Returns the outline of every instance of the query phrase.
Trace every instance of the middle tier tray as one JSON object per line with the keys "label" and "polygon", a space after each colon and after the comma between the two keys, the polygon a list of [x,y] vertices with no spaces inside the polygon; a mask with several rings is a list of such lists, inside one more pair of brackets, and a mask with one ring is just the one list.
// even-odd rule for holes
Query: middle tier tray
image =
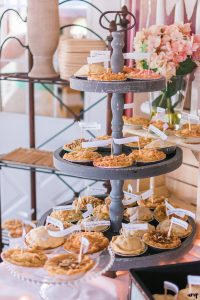
{"label": "middle tier tray", "polygon": [[89,179],[102,180],[117,180],[134,179],[138,179],[157,176],[163,174],[171,172],[177,169],[182,163],[182,150],[177,147],[175,152],[170,155],[169,154],[165,160],[159,162],[141,166],[136,164],[130,167],[112,169],[114,168],[107,169],[95,167],[91,165],[86,165],[78,163],[74,163],[64,160],[63,156],[65,152],[62,148],[57,149],[54,153],[54,164],[57,169],[64,172],[69,175],[77,176],[81,178]]}

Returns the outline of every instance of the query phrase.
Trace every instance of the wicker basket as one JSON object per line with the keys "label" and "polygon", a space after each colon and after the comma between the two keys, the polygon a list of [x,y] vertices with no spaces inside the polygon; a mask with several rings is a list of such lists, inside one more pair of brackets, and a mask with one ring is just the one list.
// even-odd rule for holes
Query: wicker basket
{"label": "wicker basket", "polygon": [[87,64],[87,58],[90,54],[90,50],[104,50],[106,49],[106,45],[104,41],[95,40],[83,39],[79,40],[75,39],[70,39],[64,36],[63,35],[60,39],[59,43],[58,54],[58,60],[60,73],[60,77],[63,79],[68,80],[70,76],[72,76],[82,65]]}

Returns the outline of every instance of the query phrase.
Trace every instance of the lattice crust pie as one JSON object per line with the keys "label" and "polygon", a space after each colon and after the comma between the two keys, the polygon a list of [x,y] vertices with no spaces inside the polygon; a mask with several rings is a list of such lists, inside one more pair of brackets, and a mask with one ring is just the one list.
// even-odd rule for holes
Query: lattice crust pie
{"label": "lattice crust pie", "polygon": [[107,72],[109,73],[105,73],[98,75],[92,75],[88,77],[88,80],[105,81],[122,81],[126,80],[126,77],[124,73],[113,73]]}
{"label": "lattice crust pie", "polygon": [[149,208],[145,207],[130,207],[132,208],[127,208],[124,212],[124,219],[128,220],[129,221],[131,216],[136,215],[136,220],[139,221],[149,222],[150,221],[153,219],[153,214],[151,210]]}
{"label": "lattice crust pie", "polygon": [[47,261],[44,267],[51,275],[74,275],[84,273],[88,271],[95,265],[95,261],[90,258],[89,256],[85,255],[82,256],[82,259],[80,263],[78,261],[78,255],[74,254],[68,254],[70,253],[66,254],[63,254],[57,255]]}
{"label": "lattice crust pie", "polygon": [[143,254],[146,248],[145,243],[139,238],[135,237],[119,235],[120,236],[113,236],[110,245],[114,252],[125,255],[138,255]]}
{"label": "lattice crust pie", "polygon": [[158,205],[154,211],[154,218],[159,222],[161,222],[168,218],[177,217],[175,218],[184,219],[182,220],[187,221],[188,217],[186,215],[182,218],[174,214],[173,214],[168,217],[166,214],[166,208],[165,204],[161,204],[159,205]]}
{"label": "lattice crust pie", "polygon": [[85,231],[89,231],[102,232],[106,231],[109,227],[110,226],[104,226],[106,225],[102,226],[103,225],[93,227],[93,226],[88,227],[84,227],[86,226],[84,225],[88,223],[86,222],[97,221],[97,218],[93,217],[94,216],[90,216],[86,218],[83,218],[85,219],[79,221],[79,222],[77,223],[81,225],[81,229]]}
{"label": "lattice crust pie", "polygon": [[89,162],[93,161],[98,158],[101,158],[101,154],[100,154],[96,152],[90,151],[84,150],[86,151],[76,151],[64,154],[63,159],[70,161],[81,162]]}
{"label": "lattice crust pie", "polygon": [[169,236],[168,238],[167,233],[165,233],[158,231],[152,231],[154,232],[149,232],[144,234],[143,239],[144,242],[148,245],[155,248],[164,249],[173,249],[179,247],[181,244],[181,240],[177,237],[171,234],[170,238]]}
{"label": "lattice crust pie", "polygon": [[[145,233],[155,231],[155,227],[152,225],[148,223],[147,226],[148,224],[148,229],[146,230],[129,230],[125,228],[121,229],[120,233],[124,235],[124,236],[128,236],[142,238]],[[131,223],[136,224],[137,224],[140,223],[138,224],[144,223],[145,225],[145,222],[140,221],[136,221]]]}
{"label": "lattice crust pie", "polygon": [[83,210],[87,210],[87,204],[91,204],[93,207],[93,208],[101,204],[103,204],[103,200],[98,198],[94,196],[88,195],[90,196],[82,196],[80,201],[78,198],[76,198],[74,199],[73,204],[75,208],[78,207],[78,209]]}
{"label": "lattice crust pie", "polygon": [[84,65],[73,75],[78,76],[88,76],[92,75],[101,74],[105,72],[106,71],[103,65],[101,64],[87,64],[89,65]]}
{"label": "lattice crust pie", "polygon": [[82,142],[86,142],[88,140],[82,139],[77,139],[75,140],[70,143],[64,145],[63,148],[64,150],[69,151],[81,151],[83,149],[87,151],[94,151],[98,149],[96,148],[82,148]]}
{"label": "lattice crust pie", "polygon": [[140,150],[133,150],[131,154],[129,156],[133,158],[135,160],[139,162],[151,162],[164,160],[166,158],[166,154],[164,152],[154,149],[142,149]]}
{"label": "lattice crust pie", "polygon": [[[146,147],[145,146],[152,142],[152,139],[150,138],[141,137],[139,138],[139,142],[140,148]],[[138,142],[129,142],[131,143],[127,143],[126,146],[133,147],[137,147],[138,149]]]}
{"label": "lattice crust pie", "polygon": [[99,158],[98,158],[93,161],[93,165],[97,167],[106,168],[122,168],[132,166],[134,161],[132,157],[130,156],[131,155],[127,156],[124,154],[120,154],[122,155],[110,156],[106,156]]}
{"label": "lattice crust pie", "polygon": [[142,126],[146,124],[147,125],[149,124],[149,120],[146,118],[141,117],[137,116],[130,117],[124,116],[123,117],[124,124],[133,125],[140,125]]}
{"label": "lattice crust pie", "polygon": [[13,264],[26,267],[42,267],[45,263],[47,259],[47,257],[42,251],[38,251],[30,249],[26,249],[12,248],[14,249],[9,249],[3,252],[3,258],[7,261]]}
{"label": "lattice crust pie", "polygon": [[48,232],[47,228],[45,226],[41,226],[31,230],[26,236],[25,238],[25,242],[27,246],[34,249],[41,250],[53,249],[58,247],[64,243],[64,237],[54,237],[49,235]]}
{"label": "lattice crust pie", "polygon": [[132,72],[128,74],[128,78],[135,79],[144,79],[142,80],[149,79],[157,79],[161,78],[161,75],[154,72],[155,71],[149,70],[141,70],[137,69]]}
{"label": "lattice crust pie", "polygon": [[66,241],[64,245],[64,249],[70,252],[75,253],[79,253],[81,244],[81,238],[83,237],[87,238],[89,242],[89,246],[88,250],[86,254],[92,254],[103,250],[107,248],[109,244],[109,240],[100,232],[78,232],[71,234],[68,238],[67,236]]}
{"label": "lattice crust pie", "polygon": [[105,204],[105,206],[103,203],[102,205],[98,205],[98,206],[94,208],[93,212],[93,216],[98,220],[108,220],[110,219],[109,210],[109,205]]}
{"label": "lattice crust pie", "polygon": [[82,219],[82,215],[81,211],[77,210],[79,211],[73,210],[59,210],[57,211],[53,211],[50,215],[50,217],[52,217],[59,220],[64,223],[65,222],[76,222],[81,219]]}
{"label": "lattice crust pie", "polygon": [[[182,238],[186,237],[192,233],[192,227],[189,223],[188,225],[188,228],[186,229],[178,225],[174,224],[172,224],[172,228],[171,233],[175,236]],[[165,220],[159,223],[160,224],[156,227],[156,231],[159,231],[164,233],[168,233],[171,223],[172,222],[168,219]]]}
{"label": "lattice crust pie", "polygon": [[152,195],[152,196],[145,200],[138,200],[137,202],[139,206],[149,207],[147,208],[151,209],[155,209],[158,205],[162,204],[165,200],[165,197],[163,196]]}
{"label": "lattice crust pie", "polygon": [[[160,120],[155,120],[157,121],[151,121],[150,124],[151,125],[155,126],[157,128],[162,131],[163,131],[163,125],[167,122],[164,122]],[[173,130],[175,128],[173,124],[166,123],[169,125],[167,126],[169,126],[167,130],[169,129]],[[144,129],[148,129],[148,125],[144,125],[143,127]]]}

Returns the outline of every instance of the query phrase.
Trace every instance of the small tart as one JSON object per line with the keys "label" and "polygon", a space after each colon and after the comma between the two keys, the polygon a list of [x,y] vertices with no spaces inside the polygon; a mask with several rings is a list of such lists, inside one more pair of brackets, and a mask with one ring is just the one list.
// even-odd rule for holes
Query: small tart
{"label": "small tart", "polygon": [[31,249],[26,249],[12,248],[14,249],[9,249],[3,252],[3,259],[4,259],[8,262],[17,265],[27,267],[42,267],[45,263],[47,259],[47,257],[42,251],[38,251]]}
{"label": "small tart", "polygon": [[[124,205],[124,208],[133,207],[137,205],[137,202],[134,202],[128,205]],[[109,204],[110,206],[111,200],[110,196],[109,196],[105,198],[105,202],[108,206]],[[122,200],[128,200],[131,199],[127,196],[124,196],[124,199]]]}
{"label": "small tart", "polygon": [[124,73],[112,73],[110,72],[106,73],[105,71],[105,73],[98,75],[92,75],[88,77],[88,80],[105,81],[122,81],[126,80],[126,77]]}
{"label": "small tart", "polygon": [[9,231],[9,236],[12,238],[18,238],[22,237],[24,232],[23,231],[24,228],[26,234],[32,230],[33,228],[33,226],[25,224],[24,224],[22,228],[22,226],[15,229],[9,230],[8,233]]}
{"label": "small tart", "polygon": [[80,264],[78,261],[78,256],[75,254],[71,254],[67,253],[69,254],[60,254],[55,256],[51,258],[46,262],[44,267],[48,272],[49,274],[54,275],[74,275],[84,273],[90,270],[95,264],[94,260],[92,260],[89,256],[85,255],[83,255]]}
{"label": "small tart", "polygon": [[165,140],[157,139],[153,140],[152,141],[152,142],[144,146],[146,147],[143,148],[148,149],[159,149],[164,148],[175,147],[175,145]]}
{"label": "small tart", "polygon": [[185,214],[184,218],[182,218],[174,214],[173,214],[168,217],[166,214],[166,207],[164,203],[159,205],[158,205],[154,211],[154,218],[159,222],[161,222],[165,220],[166,219],[174,217],[181,219],[185,221],[187,221],[188,218]]}
{"label": "small tart", "polygon": [[93,209],[93,216],[98,220],[110,220],[109,209],[109,205],[104,204],[100,204],[102,205],[99,205]]}
{"label": "small tart", "polygon": [[[52,224],[49,224],[45,226],[48,230],[53,231],[61,231],[59,230],[61,229],[56,226]],[[65,222],[67,221],[63,222],[62,221],[64,229],[66,229],[72,226],[73,224],[69,222]]]}
{"label": "small tart", "polygon": [[200,126],[196,127],[191,127],[191,130],[188,129],[190,128],[181,129],[176,131],[176,135],[180,137],[186,138],[193,137],[193,138],[198,137],[199,139],[200,135]]}
{"label": "small tart", "polygon": [[137,69],[128,74],[128,78],[133,79],[139,79],[143,80],[148,79],[157,79],[161,78],[161,75],[154,72],[155,71],[149,70],[139,70]]}
{"label": "small tart", "polygon": [[155,209],[158,205],[162,204],[165,200],[165,197],[163,196],[152,195],[152,196],[145,200],[138,200],[137,202],[139,206],[149,207],[147,208],[151,209]]}
{"label": "small tart", "polygon": [[73,75],[76,76],[86,76],[100,74],[104,73],[106,71],[103,65],[103,64],[98,63],[96,64],[90,64],[84,65]]}
{"label": "small tart", "polygon": [[76,151],[64,154],[63,159],[70,161],[81,162],[91,162],[98,158],[101,158],[101,154],[100,154],[96,152],[90,151],[84,150],[86,151]]}
{"label": "small tart", "polygon": [[166,158],[166,154],[164,152],[154,149],[143,149],[139,150],[133,150],[131,154],[129,156],[133,158],[135,160],[139,162],[143,162],[145,163],[164,160]]}
{"label": "small tart", "polygon": [[[122,234],[126,236],[128,236],[142,238],[145,233],[155,231],[155,227],[152,225],[148,223],[147,222],[148,228],[147,230],[129,230],[125,228],[121,229],[120,234]],[[145,222],[140,221],[136,221],[131,224],[139,224],[144,223],[145,225]]]}
{"label": "small tart", "polygon": [[173,235],[172,234],[169,238],[167,235],[167,233],[165,233],[158,231],[152,231],[154,232],[149,232],[144,234],[143,239],[144,242],[148,245],[155,248],[162,249],[173,249],[179,247],[181,244],[181,240],[177,237]]}
{"label": "small tart", "polygon": [[98,219],[92,216],[90,216],[84,219],[79,221],[79,222],[77,223],[81,225],[81,229],[85,231],[103,232],[107,230],[110,227],[108,226],[103,225],[105,226],[103,226],[101,225],[93,227],[92,226],[88,227],[85,227],[85,224],[87,224],[87,222],[96,221],[102,221],[100,220],[96,220]]}
{"label": "small tart", "polygon": [[144,126],[142,125],[147,125],[149,124],[149,120],[147,118],[136,116],[131,117],[123,116],[123,120],[125,125],[127,124],[128,125],[139,125]]}
{"label": "small tart", "polygon": [[137,221],[141,221],[148,222],[152,220],[153,218],[153,214],[151,210],[149,208],[145,207],[130,207],[132,208],[127,208],[124,212],[124,218],[129,221],[131,216],[136,215],[137,215]]}
{"label": "small tart", "polygon": [[16,228],[21,228],[23,224],[24,223],[20,220],[16,219],[7,219],[9,220],[5,220],[2,224],[2,229],[9,230],[7,231],[18,229]]}
{"label": "small tart", "polygon": [[[139,137],[139,142],[140,148],[142,148],[146,146],[147,145],[152,142],[152,139],[151,138]],[[129,142],[131,143],[127,143],[126,146],[134,148],[138,148],[138,142]]]}
{"label": "small tart", "polygon": [[26,236],[25,238],[25,242],[27,246],[34,249],[41,250],[53,249],[58,247],[64,243],[64,237],[54,237],[49,235],[48,232],[47,228],[45,226],[41,226],[31,230]]}
{"label": "small tart", "polygon": [[79,210],[87,210],[87,204],[91,204],[93,207],[93,208],[103,203],[103,200],[98,198],[94,196],[88,195],[90,196],[84,196],[80,197],[80,201],[79,198],[75,198],[73,202],[73,204],[76,209],[77,206]]}
{"label": "small tart", "polygon": [[[178,225],[174,224],[172,224],[172,226],[171,233],[175,236],[182,238],[186,237],[192,233],[192,227],[189,223],[188,225],[188,228],[186,229]],[[172,222],[168,219],[167,219],[163,221],[159,223],[160,224],[156,227],[156,231],[159,231],[164,233],[168,233],[171,223]]]}
{"label": "small tart", "polygon": [[191,292],[189,287],[186,287],[186,288],[179,291],[177,300],[199,300],[200,298],[199,299],[200,293],[200,287],[198,286],[192,285]]}
{"label": "small tart", "polygon": [[108,135],[104,135],[102,136],[98,136],[94,139],[99,140],[107,140],[112,138],[112,136]]}
{"label": "small tart", "polygon": [[59,220],[64,223],[65,222],[76,222],[81,219],[82,219],[82,215],[81,211],[77,210],[79,211],[73,210],[59,210],[57,211],[53,211],[50,215],[50,217],[52,217]]}
{"label": "small tart", "polygon": [[141,70],[132,67],[126,66],[123,67],[123,72],[127,74],[133,72],[139,71]]}
{"label": "small tart", "polygon": [[106,168],[121,168],[128,167],[133,165],[133,158],[124,154],[120,154],[122,155],[110,156],[106,156],[98,158],[93,161],[93,165],[97,167]]}
{"label": "small tart", "polygon": [[[194,130],[200,130],[200,124],[190,124],[191,129]],[[181,128],[182,129],[189,129],[189,123],[186,123],[182,125]]]}
{"label": "small tart", "polygon": [[176,300],[175,297],[176,296],[171,295],[167,294],[169,295],[159,294],[154,294],[153,297],[154,300]]}
{"label": "small tart", "polygon": [[87,140],[83,139],[77,139],[69,143],[64,145],[63,148],[64,150],[69,151],[79,151],[83,150],[90,151],[94,151],[98,149],[96,148],[82,148],[82,142],[87,142]]}
{"label": "small tart", "polygon": [[81,238],[83,237],[87,238],[89,242],[89,246],[88,250],[86,254],[92,254],[103,250],[107,248],[109,244],[109,240],[100,232],[79,232],[71,234],[68,238],[67,236],[66,241],[63,247],[66,250],[73,253],[79,253],[81,244]]}
{"label": "small tart", "polygon": [[[157,128],[162,131],[163,131],[163,125],[167,122],[164,122],[160,120],[153,121],[153,120],[148,124],[150,125],[144,125],[143,127],[144,129],[148,129],[148,126],[151,125],[155,126]],[[168,127],[167,131],[168,130],[174,130],[175,126],[172,124],[167,123]]]}
{"label": "small tart", "polygon": [[129,255],[133,255],[133,256],[142,254],[143,253],[144,253],[146,247],[144,242],[139,238],[135,237],[130,237],[132,236],[127,237],[122,235],[117,235],[119,236],[113,236],[111,241],[110,244],[111,247],[114,252],[118,254]]}

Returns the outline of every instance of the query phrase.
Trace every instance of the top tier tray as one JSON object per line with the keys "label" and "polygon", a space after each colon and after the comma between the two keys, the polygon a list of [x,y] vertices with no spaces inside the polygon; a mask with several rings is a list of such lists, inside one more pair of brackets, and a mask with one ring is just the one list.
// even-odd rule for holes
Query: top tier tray
{"label": "top tier tray", "polygon": [[158,79],[150,80],[133,80],[109,82],[89,80],[85,79],[81,79],[73,76],[70,79],[70,86],[72,89],[87,92],[109,93],[122,93],[120,94],[131,92],[137,93],[148,92],[159,91],[164,89],[166,85],[166,78],[162,77]]}

